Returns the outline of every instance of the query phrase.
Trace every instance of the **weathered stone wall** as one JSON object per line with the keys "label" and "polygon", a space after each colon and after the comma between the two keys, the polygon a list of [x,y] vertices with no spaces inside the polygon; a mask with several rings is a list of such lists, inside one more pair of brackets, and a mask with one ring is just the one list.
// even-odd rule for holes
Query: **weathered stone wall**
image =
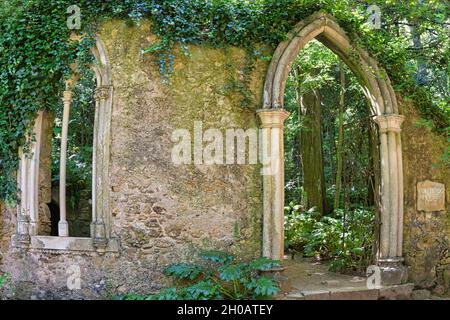
{"label": "weathered stone wall", "polygon": [[[11,274],[16,298],[67,297],[85,297],[90,298],[133,291],[142,293],[157,290],[165,281],[161,273],[164,265],[189,259],[200,249],[224,249],[232,251],[243,257],[259,256],[261,252],[261,183],[259,167],[255,165],[174,165],[171,160],[172,141],[171,136],[174,129],[187,129],[192,133],[194,121],[202,121],[204,130],[211,128],[225,129],[257,127],[255,109],[260,103],[264,73],[260,65],[255,69],[251,86],[254,95],[252,106],[246,109],[240,107],[238,94],[224,92],[230,77],[240,77],[245,57],[244,50],[230,48],[221,50],[190,47],[191,58],[180,52],[176,56],[170,85],[164,85],[154,55],[141,55],[141,50],[157,40],[150,35],[149,23],[131,27],[120,21],[109,21],[100,28],[100,37],[105,45],[110,65],[113,85],[113,100],[111,158],[111,188],[112,236],[120,239],[122,250],[118,253],[89,253],[26,251],[10,248],[10,238],[14,230],[14,210],[2,210],[1,270]],[[79,265],[81,270],[82,289],[74,291],[67,290],[68,268],[72,265]]]}
{"label": "weathered stone wall", "polygon": [[[448,143],[445,138],[432,132],[423,126],[418,126],[417,122],[420,118],[410,102],[401,102],[405,118],[402,134],[404,175],[404,253],[406,264],[410,267],[409,274],[409,280],[414,283],[420,288],[431,289],[438,294],[449,294],[450,284],[450,198],[450,168],[439,159],[443,156]],[[445,184],[446,188],[446,210],[434,212],[417,211],[417,183],[428,180]]]}
{"label": "weathered stone wall", "polygon": [[47,119],[43,123],[40,152],[39,181],[39,220],[38,233],[44,235],[51,235],[51,213],[48,205],[51,201],[52,196],[51,193],[51,160],[52,146],[51,142],[52,136],[52,125],[55,117],[49,112],[45,112],[43,116]]}

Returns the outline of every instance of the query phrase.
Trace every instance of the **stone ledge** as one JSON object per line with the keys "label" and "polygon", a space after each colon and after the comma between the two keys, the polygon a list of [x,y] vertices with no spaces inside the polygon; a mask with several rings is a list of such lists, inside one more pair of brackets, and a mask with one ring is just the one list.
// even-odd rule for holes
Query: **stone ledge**
{"label": "stone ledge", "polygon": [[[98,252],[97,248],[94,246],[92,238],[70,237],[44,236],[31,236],[30,239],[31,239],[29,244],[25,245],[15,240],[15,235],[13,235],[12,240],[13,246],[18,247],[32,249],[42,250],[46,251],[49,250],[59,252],[57,251],[76,252]],[[115,238],[110,238],[105,249],[101,252],[120,252],[120,247],[119,240]]]}
{"label": "stone ledge", "polygon": [[365,290],[350,288],[345,288],[334,290],[299,291],[287,294],[278,298],[281,300],[407,300],[411,299],[411,294],[415,284],[409,283],[401,285],[388,286],[377,289],[365,289]]}

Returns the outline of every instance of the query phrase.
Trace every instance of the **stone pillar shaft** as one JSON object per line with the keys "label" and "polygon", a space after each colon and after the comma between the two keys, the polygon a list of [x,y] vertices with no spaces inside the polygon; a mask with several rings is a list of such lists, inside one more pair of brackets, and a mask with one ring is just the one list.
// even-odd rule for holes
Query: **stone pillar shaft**
{"label": "stone pillar shaft", "polygon": [[39,111],[35,120],[33,133],[35,140],[33,142],[31,136],[26,137],[29,144],[29,154],[25,154],[21,147],[19,151],[20,165],[18,177],[18,181],[20,192],[20,204],[18,208],[17,233],[19,240],[23,243],[29,241],[29,236],[37,235],[38,231],[39,209],[39,201],[38,197],[39,193],[39,165],[41,133],[43,117],[43,112]]}
{"label": "stone pillar shaft", "polygon": [[374,118],[379,127],[380,137],[381,175],[381,196],[382,194],[381,215],[380,250],[377,258],[378,264],[382,269],[382,281],[384,285],[395,284],[399,284],[406,281],[406,270],[402,264],[403,218],[403,171],[402,167],[401,132],[401,127],[404,117],[396,114],[388,114]]}
{"label": "stone pillar shaft", "polygon": [[95,237],[95,224],[97,220],[96,215],[97,209],[96,205],[97,193],[96,187],[97,175],[97,165],[96,161],[97,157],[97,147],[98,143],[97,139],[98,131],[98,126],[99,110],[100,106],[99,100],[95,94],[95,110],[94,123],[93,142],[92,165],[92,182],[91,180],[92,188],[91,186],[92,194],[92,219],[90,227],[90,233],[91,237]]}
{"label": "stone pillar shaft", "polygon": [[91,232],[94,239],[94,245],[101,251],[105,249],[107,244],[107,239],[106,220],[104,206],[105,206],[104,197],[104,188],[102,184],[107,164],[105,161],[105,131],[106,115],[102,110],[106,109],[106,104],[111,93],[111,86],[100,86],[95,91],[96,108],[95,115],[94,150],[93,157],[93,206]]}
{"label": "stone pillar shaft", "polygon": [[389,208],[390,204],[389,193],[389,167],[387,133],[380,130],[380,158],[381,166],[380,164],[381,176],[381,206],[380,210],[381,212],[380,216],[381,220],[380,237],[380,248],[379,257],[389,257],[389,237],[383,236],[389,234]]}
{"label": "stone pillar shaft", "polygon": [[397,133],[392,130],[388,132],[389,166],[389,173],[390,179],[389,183],[390,197],[390,219],[389,242],[389,257],[398,257],[397,248],[398,234],[400,230],[398,224],[400,214],[399,210],[399,196],[398,173],[397,150],[397,146],[396,137]]}
{"label": "stone pillar shaft", "polygon": [[60,220],[58,224],[58,235],[66,237],[69,236],[68,224],[66,217],[66,174],[67,152],[67,146],[68,130],[70,110],[70,106],[72,99],[72,91],[66,90],[63,94],[63,99],[64,107],[63,112],[62,131],[61,136],[60,159],[60,179],[59,183],[60,211]]}
{"label": "stone pillar shaft", "polygon": [[29,230],[30,235],[38,235],[39,215],[39,164],[41,144],[41,134],[43,122],[44,115],[43,111],[39,111],[37,117],[35,121],[34,130],[35,141],[32,142],[31,151],[32,155],[30,160],[29,179],[29,193],[28,197],[30,221]]}
{"label": "stone pillar shaft", "polygon": [[20,165],[18,176],[18,181],[20,188],[20,204],[17,211],[17,225],[16,238],[18,242],[24,245],[28,245],[30,241],[29,228],[29,221],[28,198],[27,178],[28,174],[28,160],[26,156],[23,152],[22,147],[19,149]]}
{"label": "stone pillar shaft", "polygon": [[256,111],[261,120],[260,145],[262,167],[261,172],[263,179],[264,190],[263,195],[263,255],[271,259],[282,260],[284,255],[284,156],[283,125],[284,121],[289,115],[284,109],[263,109]]}

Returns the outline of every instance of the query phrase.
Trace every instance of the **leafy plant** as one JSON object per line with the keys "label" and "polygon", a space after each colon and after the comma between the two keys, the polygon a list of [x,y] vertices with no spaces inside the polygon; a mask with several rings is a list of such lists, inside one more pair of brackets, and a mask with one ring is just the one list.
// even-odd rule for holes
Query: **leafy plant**
{"label": "leafy plant", "polygon": [[199,255],[203,262],[198,264],[184,263],[173,264],[169,266],[164,270],[164,274],[171,277],[175,283],[174,287],[167,288],[154,295],[139,295],[132,293],[123,296],[122,299],[129,300],[204,300],[229,299],[256,299],[269,298],[279,292],[279,288],[277,282],[269,277],[262,275],[261,272],[280,267],[280,262],[266,258],[258,258],[247,262],[238,260],[232,255],[226,252],[218,251],[204,251]]}
{"label": "leafy plant", "polygon": [[6,284],[9,280],[9,274],[5,273],[4,274],[0,274],[0,289],[2,289]]}
{"label": "leafy plant", "polygon": [[348,214],[344,225],[343,211],[339,209],[335,217],[325,216],[317,220],[317,214],[312,210],[304,213],[298,205],[291,205],[285,208],[285,221],[286,249],[292,253],[302,253],[308,257],[314,257],[326,260],[331,260],[330,266],[330,270],[344,272],[361,272],[370,264],[372,257],[372,252],[375,215],[372,209],[357,207],[353,208]]}

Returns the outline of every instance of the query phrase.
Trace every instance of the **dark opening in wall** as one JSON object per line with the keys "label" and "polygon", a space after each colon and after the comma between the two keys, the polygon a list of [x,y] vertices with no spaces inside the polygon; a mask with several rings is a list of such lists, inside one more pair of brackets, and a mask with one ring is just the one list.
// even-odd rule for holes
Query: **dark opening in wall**
{"label": "dark opening in wall", "polygon": [[51,225],[51,231],[50,235],[53,236],[58,236],[58,224],[60,217],[59,205],[53,200],[48,204],[48,206],[50,210],[51,218],[50,217]]}

